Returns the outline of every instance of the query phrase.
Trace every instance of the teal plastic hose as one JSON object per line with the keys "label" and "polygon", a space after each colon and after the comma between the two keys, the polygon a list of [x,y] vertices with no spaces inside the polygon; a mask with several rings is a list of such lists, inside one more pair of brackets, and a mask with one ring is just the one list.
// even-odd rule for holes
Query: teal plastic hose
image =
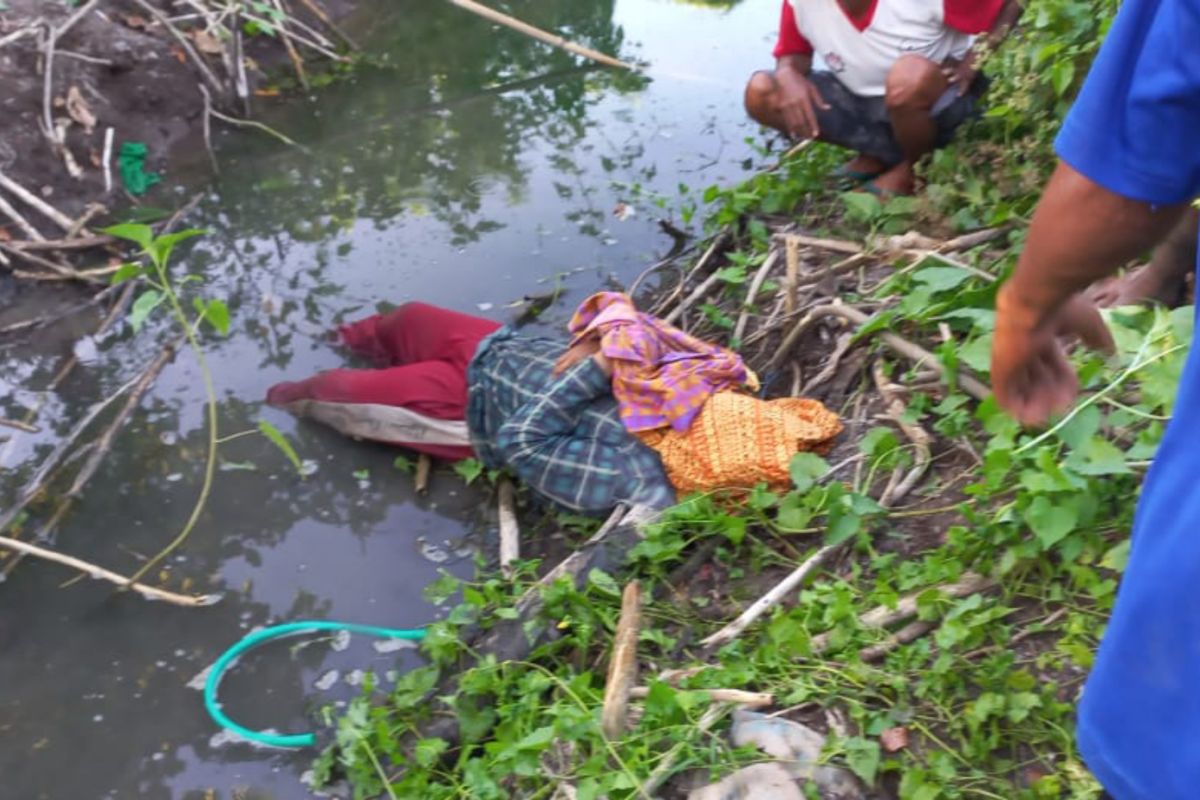
{"label": "teal plastic hose", "polygon": [[205,708],[217,724],[250,741],[276,747],[287,748],[311,747],[316,744],[316,733],[290,734],[276,734],[251,730],[236,723],[223,712],[217,699],[217,691],[222,678],[232,662],[242,654],[264,643],[289,636],[321,631],[345,631],[383,638],[419,641],[425,638],[426,632],[422,629],[392,629],[372,626],[321,620],[312,620],[282,624],[262,629],[249,634],[222,654],[213,665],[206,681],[204,691]]}

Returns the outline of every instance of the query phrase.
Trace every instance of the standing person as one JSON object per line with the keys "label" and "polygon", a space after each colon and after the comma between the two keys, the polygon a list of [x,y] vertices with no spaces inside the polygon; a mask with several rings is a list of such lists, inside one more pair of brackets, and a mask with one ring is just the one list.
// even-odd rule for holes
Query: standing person
{"label": "standing person", "polygon": [[949,142],[955,130],[975,113],[986,81],[979,75],[980,50],[997,46],[1020,15],[1021,5],[1015,0],[784,0],[778,42],[773,53],[778,61],[775,70],[754,73],[745,90],[745,105],[752,119],[795,138],[814,138],[855,150],[859,155],[838,171],[839,176],[877,194],[911,194],[915,186],[914,166],[924,155]]}
{"label": "standing person", "polygon": [[[1057,141],[1060,163],[1041,200],[1015,273],[999,293],[991,372],[998,403],[1025,424],[1040,424],[1073,403],[1079,387],[1058,335],[1075,331],[1094,346],[1112,345],[1095,307],[1079,292],[1166,237],[1186,214],[1188,201],[1200,194],[1200,0],[1126,0]],[[1200,529],[1200,355],[1192,351],[1181,380],[1174,414],[1144,484],[1135,519],[1131,553],[1111,618],[1081,700],[1078,725],[1079,748],[1091,769],[1115,800],[1191,800],[1200,794]]]}

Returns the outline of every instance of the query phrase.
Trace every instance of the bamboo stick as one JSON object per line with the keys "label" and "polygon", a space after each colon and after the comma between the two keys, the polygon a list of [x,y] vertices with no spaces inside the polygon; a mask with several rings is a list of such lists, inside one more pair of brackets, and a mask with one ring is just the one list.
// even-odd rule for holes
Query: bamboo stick
{"label": "bamboo stick", "polygon": [[592,60],[604,65],[637,71],[637,67],[608,55],[586,47],[497,11],[472,0],[448,0],[453,4],[472,13],[546,43]]}
{"label": "bamboo stick", "polygon": [[55,563],[75,569],[90,576],[126,587],[140,594],[147,599],[164,601],[175,605],[197,607],[212,605],[220,600],[220,595],[210,595],[192,596],[179,594],[138,583],[129,583],[128,579],[116,573],[85,561],[8,537],[0,536],[0,547],[12,550],[19,553]]}

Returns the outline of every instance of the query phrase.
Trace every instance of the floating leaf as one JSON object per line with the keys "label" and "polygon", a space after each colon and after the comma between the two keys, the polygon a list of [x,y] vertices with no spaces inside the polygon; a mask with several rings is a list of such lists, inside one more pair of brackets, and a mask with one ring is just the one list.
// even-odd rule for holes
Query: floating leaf
{"label": "floating leaf", "polygon": [[258,424],[259,431],[285,455],[303,478],[303,465],[298,455],[292,445],[277,427],[265,420],[260,420]]}
{"label": "floating leaf", "polygon": [[230,313],[228,307],[224,301],[217,299],[209,300],[205,308],[204,318],[222,335],[228,335],[230,327]]}

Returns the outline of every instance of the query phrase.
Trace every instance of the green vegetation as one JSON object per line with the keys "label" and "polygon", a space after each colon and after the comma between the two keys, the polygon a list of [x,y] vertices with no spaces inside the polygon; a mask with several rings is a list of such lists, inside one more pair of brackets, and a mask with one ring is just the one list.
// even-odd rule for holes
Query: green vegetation
{"label": "green vegetation", "polygon": [[200,370],[205,391],[206,431],[206,454],[202,484],[188,519],[174,539],[156,555],[144,562],[130,580],[136,582],[182,545],[196,527],[212,492],[220,443],[248,434],[260,433],[275,445],[300,473],[302,464],[295,450],[278,429],[267,421],[259,421],[257,430],[221,437],[219,431],[218,399],[212,372],[209,367],[200,335],[201,328],[206,325],[222,337],[229,333],[232,317],[224,299],[196,296],[192,298],[193,315],[185,308],[181,294],[188,284],[204,283],[204,278],[194,272],[177,278],[171,272],[171,256],[178,245],[206,233],[200,230],[188,230],[156,236],[152,227],[143,224],[127,223],[107,228],[105,233],[138,245],[145,260],[126,263],[112,276],[113,285],[137,279],[145,285],[132,306],[128,319],[135,332],[140,331],[158,308],[165,306],[173,323],[195,357]]}
{"label": "green vegetation", "polygon": [[[1074,751],[1074,706],[1107,617],[1129,549],[1128,534],[1138,487],[1169,417],[1192,328],[1193,310],[1120,310],[1109,315],[1120,353],[1108,362],[1081,352],[1077,359],[1085,400],[1045,431],[1023,431],[989,400],[979,403],[955,387],[954,375],[965,367],[986,380],[996,285],[1013,267],[1036,196],[1053,162],[1051,139],[1117,5],[1113,0],[1034,0],[1026,11],[1023,30],[989,59],[990,111],[957,143],[926,164],[924,196],[881,203],[872,196],[828,190],[824,175],[840,155],[820,146],[737,187],[707,189],[702,210],[712,231],[735,231],[738,250],[721,270],[726,301],[705,307],[709,336],[720,336],[744,302],[745,287],[769,246],[768,217],[795,217],[826,234],[859,240],[911,230],[952,234],[985,226],[1010,225],[1007,237],[953,260],[936,256],[898,261],[881,279],[875,274],[844,300],[876,309],[858,341],[884,328],[931,347],[951,376],[947,387],[909,392],[902,418],[929,431],[936,441],[933,469],[901,508],[880,506],[877,478],[914,462],[914,448],[890,426],[869,426],[827,462],[809,454],[796,458],[791,492],[757,489],[737,503],[710,496],[691,497],[669,513],[633,551],[627,575],[593,572],[581,591],[561,582],[545,591],[545,617],[561,634],[522,662],[483,661],[462,673],[453,698],[464,744],[453,747],[441,739],[408,740],[425,718],[424,698],[440,677],[464,663],[460,631],[515,617],[514,601],[537,573],[531,561],[514,582],[487,575],[467,584],[445,579],[429,589],[434,600],[459,600],[447,619],[432,626],[424,650],[430,662],[387,689],[372,681],[344,713],[336,714],[336,740],[317,761],[318,779],[345,774],[359,797],[551,798],[569,784],[580,798],[648,798],[658,778],[696,767],[718,776],[763,755],[730,747],[723,724],[702,726],[710,704],[699,688],[734,688],[775,693],[776,705],[830,733],[825,756],[901,800],[1097,798],[1101,791]],[[636,722],[620,740],[605,741],[599,723],[604,679],[624,581],[637,577],[647,598],[638,656],[648,693]],[[783,604],[710,657],[697,645],[820,547],[843,541],[846,553]],[[916,595],[916,621],[931,623],[926,635],[901,643],[861,621],[865,612]],[[971,572],[994,578],[995,588],[955,599],[939,589]],[[708,577],[673,574],[696,548],[715,542]],[[708,665],[676,687],[655,679],[660,670]],[[903,728],[908,743],[885,752],[880,734]],[[896,383],[913,378],[880,349]],[[458,471],[469,481],[480,473],[465,466]]]}

